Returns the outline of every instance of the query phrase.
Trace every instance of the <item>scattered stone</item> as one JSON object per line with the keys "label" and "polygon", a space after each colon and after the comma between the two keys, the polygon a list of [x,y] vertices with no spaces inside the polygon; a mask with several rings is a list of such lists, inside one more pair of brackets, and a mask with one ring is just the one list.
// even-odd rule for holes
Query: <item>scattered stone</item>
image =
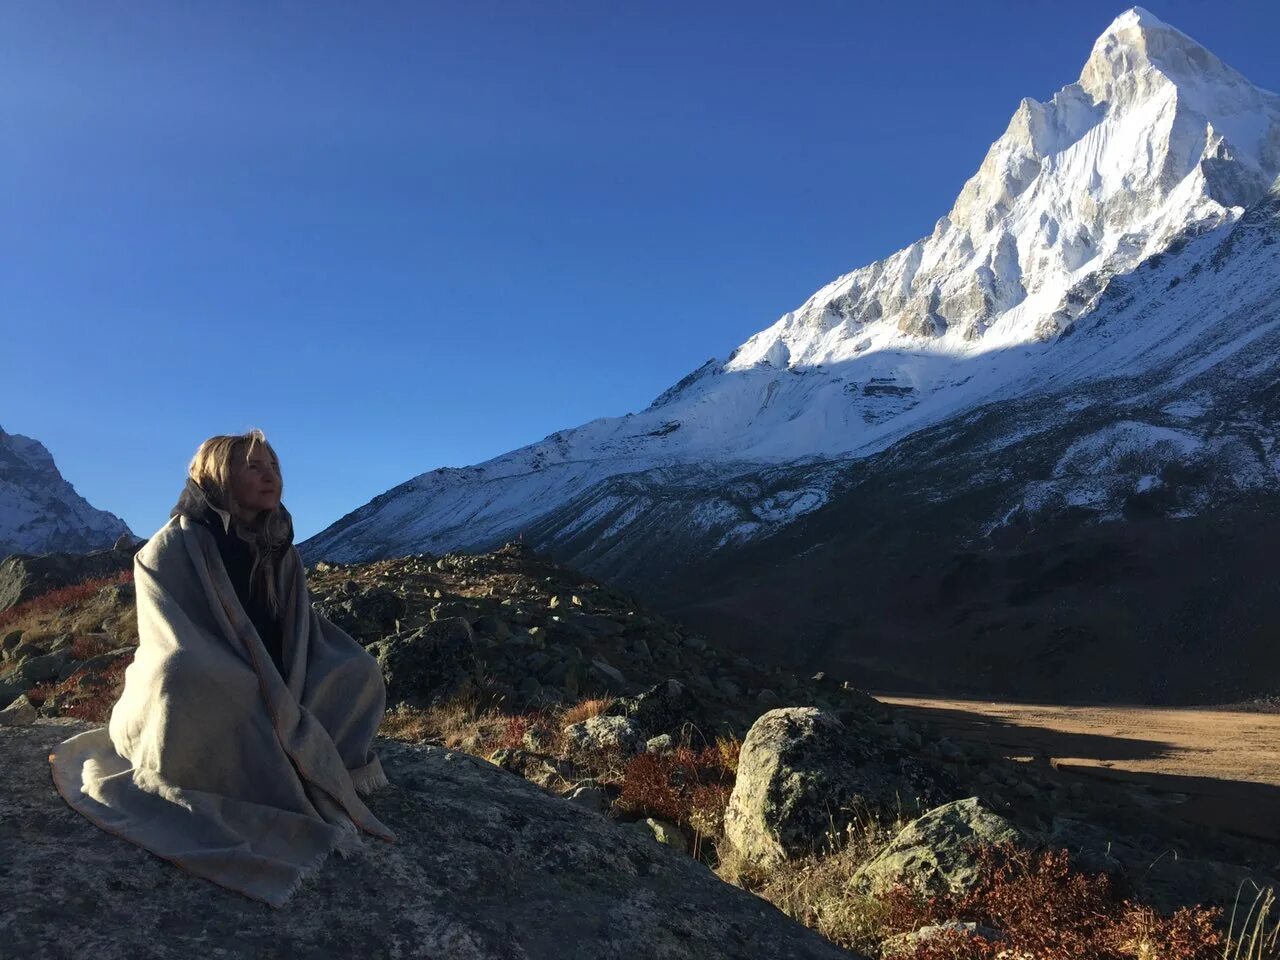
{"label": "scattered stone", "polygon": [[675,848],[683,853],[688,853],[690,845],[690,840],[684,829],[677,824],[651,817],[647,817],[629,824],[630,827],[651,837],[661,843]]}
{"label": "scattered stone", "polygon": [[25,694],[19,696],[0,712],[0,726],[21,726],[33,724],[37,716],[37,711]]}
{"label": "scattered stone", "polygon": [[863,893],[879,894],[897,883],[904,883],[924,893],[962,893],[971,888],[977,878],[971,844],[993,845],[1002,842],[1026,843],[1027,837],[1009,821],[985,808],[976,796],[936,807],[903,828],[884,850],[857,870],[852,879],[853,887]]}
{"label": "scattered stone", "polygon": [[373,587],[352,596],[331,598],[314,602],[316,608],[321,614],[365,646],[372,644],[395,631],[397,621],[405,616],[406,608],[404,599],[389,589],[381,587]]}
{"label": "scattered stone", "polygon": [[926,926],[910,933],[897,935],[886,938],[881,944],[882,955],[889,956],[912,950],[945,936],[953,942],[958,937],[965,942],[977,945],[983,942],[994,943],[1005,939],[1004,934],[1000,931],[972,922],[951,921],[942,924]]}
{"label": "scattered stone", "polygon": [[480,679],[481,667],[477,654],[474,634],[469,623],[463,617],[435,621],[406,635],[397,635],[372,645],[370,649],[381,665],[386,683],[388,705],[405,703],[415,706],[424,706],[474,691]]}
{"label": "scattered stone", "polygon": [[646,746],[646,741],[634,724],[624,717],[602,715],[589,718],[583,721],[566,726],[563,731],[567,753],[571,756],[607,750],[618,750],[627,755],[643,752]]}
{"label": "scattered stone", "polygon": [[617,698],[606,711],[606,715],[627,717],[649,738],[665,733],[677,736],[685,721],[699,722],[702,718],[702,706],[693,696],[685,685],[674,679],[668,679],[632,697]]}

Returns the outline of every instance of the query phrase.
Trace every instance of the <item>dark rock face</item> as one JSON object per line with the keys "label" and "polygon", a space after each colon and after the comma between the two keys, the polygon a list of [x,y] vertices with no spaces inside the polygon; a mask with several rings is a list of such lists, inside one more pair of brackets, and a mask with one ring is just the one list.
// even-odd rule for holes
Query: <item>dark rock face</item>
{"label": "dark rock face", "polygon": [[607,715],[629,718],[646,739],[665,734],[676,735],[685,721],[698,721],[702,713],[701,706],[685,685],[673,678],[650,688],[637,696],[616,699],[606,711]]}
{"label": "dark rock face", "polygon": [[381,666],[386,683],[388,705],[406,703],[416,706],[425,706],[433,702],[465,694],[474,689],[480,678],[480,661],[477,655],[474,632],[466,620],[461,617],[435,621],[421,628],[380,641],[369,647]]}
{"label": "dark rock face", "polygon": [[346,859],[334,855],[279,911],[209,883],[99,829],[63,802],[51,782],[46,757],[52,745],[90,726],[76,721],[41,719],[26,727],[0,727],[0,752],[10,780],[0,800],[0,846],[6,851],[1,870],[9,899],[0,927],[6,954],[52,958],[190,958],[217,944],[222,958],[277,956],[283,943],[295,958],[422,956],[467,960],[527,960],[620,957],[720,960],[731,958],[847,958],[851,956],[753,894],[725,883],[690,857],[469,755],[379,739],[375,744],[391,783],[368,798],[371,810],[399,837],[394,844],[369,838]]}
{"label": "dark rock face", "polygon": [[14,554],[0,562],[0,612],[47,592],[87,580],[105,577],[132,569],[134,555],[143,542],[126,542],[122,536],[116,548],[85,554],[58,552],[35,556],[27,554]]}
{"label": "dark rock face", "polygon": [[405,601],[390,589],[374,587],[357,592],[354,586],[347,585],[348,589],[341,593],[314,602],[317,609],[322,615],[366,646],[394,632],[397,621],[405,615]]}

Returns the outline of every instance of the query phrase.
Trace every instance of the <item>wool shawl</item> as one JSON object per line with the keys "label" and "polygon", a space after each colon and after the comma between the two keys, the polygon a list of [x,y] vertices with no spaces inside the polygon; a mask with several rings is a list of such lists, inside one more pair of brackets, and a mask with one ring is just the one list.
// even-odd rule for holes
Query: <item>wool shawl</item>
{"label": "wool shawl", "polygon": [[[288,677],[282,654],[282,633],[279,615],[271,610],[265,598],[254,589],[251,579],[255,550],[251,544],[232,531],[232,514],[219,507],[193,479],[188,478],[176,504],[170,512],[170,516],[184,515],[204,524],[212,531],[225,568],[242,606],[252,622],[281,675]],[[287,533],[286,541],[270,549],[271,567],[278,567],[283,554],[292,543],[293,533],[291,515],[281,503],[277,509]]]}
{"label": "wool shawl", "polygon": [[388,782],[371,744],[385,712],[385,685],[378,664],[359,643],[312,607],[299,554],[291,543],[277,570],[287,682],[271,664],[265,646],[230,582],[211,531],[200,522],[174,515],[133,558],[140,642],[107,725],[62,741],[49,756],[55,785],[68,804],[104,830],[135,843],[192,874],[280,908],[333,851],[347,856],[363,832],[389,842],[396,839],[360,799]]}

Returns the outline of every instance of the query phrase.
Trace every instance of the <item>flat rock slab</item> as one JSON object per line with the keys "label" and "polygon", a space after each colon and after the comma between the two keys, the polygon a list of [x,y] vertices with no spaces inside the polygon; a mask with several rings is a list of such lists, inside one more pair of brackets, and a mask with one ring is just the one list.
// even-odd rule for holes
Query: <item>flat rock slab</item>
{"label": "flat rock slab", "polygon": [[0,933],[6,954],[52,958],[93,956],[99,960],[149,958],[418,957],[500,960],[507,958],[846,958],[850,955],[751,893],[725,883],[699,862],[468,754],[378,738],[375,745],[392,784],[369,797],[369,808],[399,836],[396,844],[365,837],[364,846],[345,859],[336,854],[279,910],[214,885],[96,827],[62,800],[52,783],[47,756],[54,744],[94,725],[64,718],[39,718],[33,726],[0,728],[0,755],[10,780],[0,800],[0,881],[6,894]]}

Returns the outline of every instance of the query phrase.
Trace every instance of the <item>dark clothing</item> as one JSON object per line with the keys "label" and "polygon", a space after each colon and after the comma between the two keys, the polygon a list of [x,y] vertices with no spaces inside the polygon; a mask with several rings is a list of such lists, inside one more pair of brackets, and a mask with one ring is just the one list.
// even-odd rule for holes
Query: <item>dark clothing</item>
{"label": "dark clothing", "polygon": [[[190,478],[170,516],[183,515],[206,526],[214,536],[226,571],[243,608],[255,627],[282,678],[286,678],[282,646],[283,625],[279,617],[273,617],[265,597],[259,597],[250,591],[250,575],[254,559],[252,546],[224,527],[223,519],[215,510],[202,489]],[[287,544],[280,550],[281,554],[289,549]]]}

